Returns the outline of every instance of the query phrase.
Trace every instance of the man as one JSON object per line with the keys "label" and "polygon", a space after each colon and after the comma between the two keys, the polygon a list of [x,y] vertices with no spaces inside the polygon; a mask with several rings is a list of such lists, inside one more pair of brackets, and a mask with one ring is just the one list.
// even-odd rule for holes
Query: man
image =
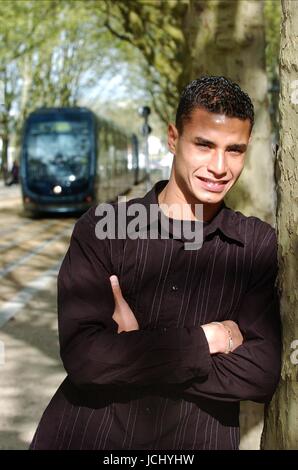
{"label": "man", "polygon": [[[241,174],[254,120],[253,106],[249,97],[234,83],[222,77],[203,77],[190,83],[183,91],[177,111],[176,124],[170,124],[168,130],[169,149],[175,155],[169,181],[159,181],[144,197],[128,202],[128,206],[139,202],[149,216],[152,207],[158,205],[158,229],[162,231],[161,216],[169,222],[168,237],[122,236],[98,239],[98,209],[92,208],[76,222],[69,249],[60,270],[58,280],[58,308],[61,355],[68,376],[58,390],[44,413],[31,445],[31,449],[239,449],[239,404],[241,400],[269,403],[279,381],[281,348],[279,312],[275,281],[277,271],[276,238],[274,228],[255,217],[247,217],[226,207],[224,198]],[[174,224],[181,219],[197,233],[202,227],[202,221],[195,210],[198,204],[203,205],[203,242],[198,249],[185,249],[186,238],[184,232],[177,238]],[[149,219],[139,231],[146,235],[157,220]],[[120,203],[113,206],[120,213]]]}

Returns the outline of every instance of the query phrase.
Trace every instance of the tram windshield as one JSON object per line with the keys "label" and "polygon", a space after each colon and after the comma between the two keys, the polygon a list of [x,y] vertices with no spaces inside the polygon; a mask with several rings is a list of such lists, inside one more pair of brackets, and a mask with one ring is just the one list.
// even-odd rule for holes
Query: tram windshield
{"label": "tram windshield", "polygon": [[26,140],[26,151],[27,175],[29,182],[39,182],[46,181],[50,183],[61,184],[68,186],[76,181],[80,181],[87,180],[90,169],[91,139],[91,129],[90,122],[87,118],[69,119],[51,119],[47,116],[44,120],[39,119],[32,122],[27,129]]}

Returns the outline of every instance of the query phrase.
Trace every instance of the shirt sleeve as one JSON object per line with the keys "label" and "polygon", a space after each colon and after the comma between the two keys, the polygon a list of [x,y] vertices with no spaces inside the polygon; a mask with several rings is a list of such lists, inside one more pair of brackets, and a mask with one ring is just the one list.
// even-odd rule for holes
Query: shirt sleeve
{"label": "shirt sleeve", "polygon": [[278,384],[281,370],[281,327],[279,307],[279,298],[276,284],[277,266],[277,244],[275,231],[271,226],[268,231],[268,224],[264,224],[266,231],[262,229],[255,248],[254,268],[250,284],[239,309],[237,322],[244,338],[243,344],[230,353],[212,355],[212,366],[207,378],[191,380],[184,388],[186,395],[195,395],[228,402],[247,400],[263,403],[270,401]]}
{"label": "shirt sleeve", "polygon": [[110,240],[97,240],[95,233],[95,224],[87,212],[76,224],[71,239],[69,248],[62,263],[58,276],[58,317],[60,353],[64,366],[72,382],[77,385],[119,385],[136,384],[141,385],[182,383],[194,377],[205,376],[210,371],[211,361],[208,343],[202,328],[168,328],[141,330],[117,333],[118,325],[112,318],[114,310],[114,300],[109,278],[112,274],[116,274],[111,263]]}

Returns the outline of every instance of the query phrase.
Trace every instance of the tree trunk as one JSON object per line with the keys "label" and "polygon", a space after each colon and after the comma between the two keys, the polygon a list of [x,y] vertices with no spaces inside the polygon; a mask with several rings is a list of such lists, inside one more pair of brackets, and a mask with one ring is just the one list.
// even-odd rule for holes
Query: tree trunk
{"label": "tree trunk", "polygon": [[247,154],[245,167],[240,179],[227,198],[227,203],[234,208],[243,212],[247,215],[256,215],[270,223],[274,223],[275,204],[274,193],[274,174],[273,153],[271,147],[271,130],[268,97],[268,87],[265,66],[265,43],[263,9],[263,2],[256,0],[239,0],[235,1],[217,0],[190,0],[188,13],[186,18],[184,31],[186,36],[187,50],[191,52],[191,58],[185,56],[186,63],[184,68],[193,79],[205,74],[223,75],[237,82],[251,97],[254,103],[256,116],[252,142]]}
{"label": "tree trunk", "polygon": [[266,413],[265,426],[262,438],[262,449],[298,449],[298,443],[298,297],[297,290],[298,268],[297,254],[298,250],[298,148],[298,129],[297,124],[298,102],[298,0],[282,0],[282,8],[283,12],[280,57],[280,77],[281,81],[280,100],[280,148],[278,153],[276,169],[277,185],[277,227],[279,246],[279,275],[278,282],[281,304],[281,312],[283,328],[283,363],[280,384]]}
{"label": "tree trunk", "polygon": [[6,182],[8,174],[8,154],[9,140],[9,136],[8,131],[4,131],[2,135],[2,143],[1,162],[1,174],[4,181]]}
{"label": "tree trunk", "polygon": [[1,110],[0,117],[0,130],[2,143],[1,160],[1,172],[2,178],[6,181],[8,173],[8,152],[10,139],[9,124],[11,104],[11,98],[7,91],[7,72],[5,68],[2,76],[4,88],[4,104]]}
{"label": "tree trunk", "polygon": [[22,129],[26,117],[32,105],[32,102],[30,102],[30,93],[33,79],[32,74],[33,69],[32,58],[32,54],[29,53],[23,57],[19,60],[20,64],[20,68],[22,83],[22,87],[20,97],[20,109],[18,118],[16,124],[14,137],[12,141],[12,145],[15,149],[15,157],[19,159],[20,152]]}

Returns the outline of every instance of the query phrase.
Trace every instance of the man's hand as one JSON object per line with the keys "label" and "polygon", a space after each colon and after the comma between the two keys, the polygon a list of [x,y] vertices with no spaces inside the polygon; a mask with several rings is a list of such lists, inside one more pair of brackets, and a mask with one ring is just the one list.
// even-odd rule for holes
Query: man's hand
{"label": "man's hand", "polygon": [[121,289],[119,283],[117,276],[114,275],[110,276],[110,280],[115,302],[115,309],[112,317],[118,325],[118,333],[121,333],[123,331],[128,331],[139,330],[139,326],[134,314],[126,301],[122,295]]}
{"label": "man's hand", "polygon": [[239,346],[243,343],[243,337],[237,323],[230,320],[226,320],[219,323],[212,323],[206,324],[201,326],[205,333],[209,346],[210,354],[222,353],[226,353],[229,342],[229,336],[228,329],[230,329],[233,343],[233,346],[230,352],[232,352]]}

